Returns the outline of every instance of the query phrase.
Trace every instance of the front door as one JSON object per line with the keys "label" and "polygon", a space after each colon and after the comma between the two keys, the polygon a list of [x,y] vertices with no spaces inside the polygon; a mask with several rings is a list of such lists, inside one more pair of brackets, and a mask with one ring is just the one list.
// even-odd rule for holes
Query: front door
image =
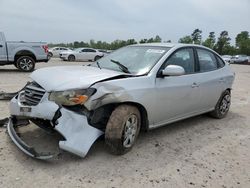
{"label": "front door", "polygon": [[7,54],[6,50],[5,39],[4,40],[0,34],[0,65],[2,60],[2,62],[5,62],[7,61]]}
{"label": "front door", "polygon": [[211,52],[205,49],[198,48],[197,51],[198,58],[199,64],[199,75],[201,94],[201,102],[202,108],[204,111],[213,109],[214,108],[222,93],[226,88],[224,88],[224,83],[227,81],[225,77],[223,69],[220,68],[215,55]]}
{"label": "front door", "polygon": [[160,126],[173,121],[190,116],[200,110],[199,101],[200,103],[201,92],[199,86],[198,74],[196,74],[194,52],[193,48],[182,48],[171,55],[169,59],[165,62],[162,68],[164,68],[169,65],[178,65],[183,67],[185,71],[185,75],[179,76],[169,76],[162,78],[156,78],[155,87],[155,107],[154,122],[154,126]]}

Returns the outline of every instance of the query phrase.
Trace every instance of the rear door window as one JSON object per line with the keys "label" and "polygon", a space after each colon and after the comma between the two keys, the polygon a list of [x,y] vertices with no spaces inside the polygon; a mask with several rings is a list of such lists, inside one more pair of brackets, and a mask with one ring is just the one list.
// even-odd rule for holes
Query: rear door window
{"label": "rear door window", "polygon": [[92,49],[88,49],[88,52],[96,52],[96,51]]}
{"label": "rear door window", "polygon": [[201,49],[197,49],[198,58],[199,62],[200,72],[204,72],[216,70],[217,68],[217,61],[213,53],[208,51],[209,50]]}

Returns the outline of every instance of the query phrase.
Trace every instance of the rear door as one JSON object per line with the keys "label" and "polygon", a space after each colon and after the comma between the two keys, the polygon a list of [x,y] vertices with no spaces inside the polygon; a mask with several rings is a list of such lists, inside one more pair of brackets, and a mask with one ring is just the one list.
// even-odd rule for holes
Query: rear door
{"label": "rear door", "polygon": [[89,53],[89,60],[94,60],[97,53],[96,50],[92,49],[88,49]]}
{"label": "rear door", "polygon": [[89,54],[88,49],[82,49],[78,55],[79,55],[79,60],[86,61],[90,60],[89,59]]}
{"label": "rear door", "polygon": [[6,62],[7,60],[7,53],[6,48],[5,39],[1,33],[0,34],[0,65],[2,60],[2,62]]}
{"label": "rear door", "polygon": [[215,54],[208,50],[202,48],[198,48],[196,49],[197,53],[197,56],[199,64],[199,74],[197,74],[199,77],[200,86],[199,86],[201,90],[201,100],[200,104],[202,109],[204,111],[213,109],[222,93],[225,89],[224,86],[226,81],[225,74],[223,67],[225,65],[219,64],[219,63],[217,58]]}

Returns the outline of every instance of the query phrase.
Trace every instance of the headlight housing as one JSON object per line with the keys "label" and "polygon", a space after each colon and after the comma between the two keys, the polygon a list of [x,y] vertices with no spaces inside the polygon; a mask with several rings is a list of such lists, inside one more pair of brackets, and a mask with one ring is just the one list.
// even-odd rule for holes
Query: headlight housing
{"label": "headlight housing", "polygon": [[60,105],[67,106],[81,105],[85,103],[91,95],[93,95],[96,91],[96,89],[92,88],[87,88],[89,89],[73,90],[60,91],[52,92],[50,93],[49,98],[50,101],[54,101],[56,103]]}

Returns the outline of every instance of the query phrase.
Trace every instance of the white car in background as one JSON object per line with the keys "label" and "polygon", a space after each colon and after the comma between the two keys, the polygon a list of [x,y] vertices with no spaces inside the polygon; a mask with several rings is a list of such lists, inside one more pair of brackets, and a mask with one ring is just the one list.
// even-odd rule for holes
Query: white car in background
{"label": "white car in background", "polygon": [[105,56],[106,56],[113,52],[112,50],[98,49],[98,51],[103,53],[104,55]]}
{"label": "white car in background", "polygon": [[229,55],[223,55],[221,56],[224,61],[228,63],[230,63],[231,60],[233,56]]}
{"label": "white car in background", "polygon": [[244,55],[237,55],[233,57],[232,58],[230,61],[230,63],[243,64],[247,64],[249,61],[248,56]]}
{"label": "white car in background", "polygon": [[104,53],[99,51],[95,49],[89,48],[78,48],[72,51],[67,51],[60,53],[60,58],[65,61],[95,61],[103,57],[104,55]]}
{"label": "white car in background", "polygon": [[48,56],[51,58],[52,57],[59,57],[59,55],[61,52],[68,51],[73,51],[71,49],[63,47],[54,47],[50,49],[49,50]]}

